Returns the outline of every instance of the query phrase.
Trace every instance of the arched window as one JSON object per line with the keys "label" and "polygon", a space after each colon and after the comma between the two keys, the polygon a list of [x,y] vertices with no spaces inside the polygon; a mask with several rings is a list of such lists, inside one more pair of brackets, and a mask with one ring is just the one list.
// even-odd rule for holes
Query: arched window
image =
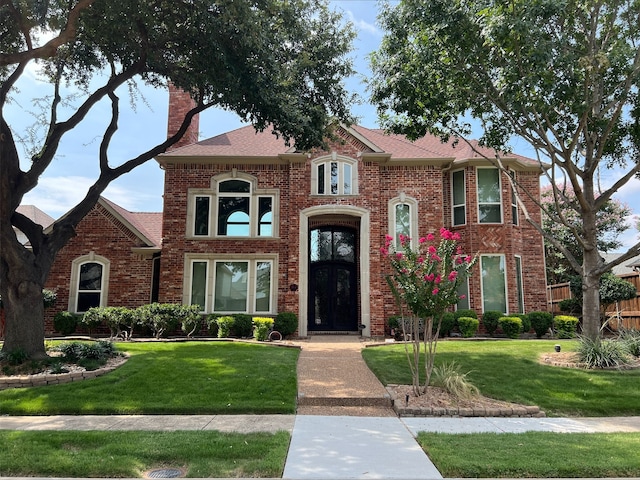
{"label": "arched window", "polygon": [[219,175],[212,178],[212,189],[190,189],[189,194],[188,228],[187,235],[195,238],[202,237],[272,237],[277,235],[277,227],[276,223],[278,191],[274,189],[268,190],[260,190],[255,188],[257,179],[253,176],[235,172]]}
{"label": "arched window", "polygon": [[110,262],[105,258],[92,253],[75,259],[72,264],[72,270],[69,301],[69,310],[78,313],[83,313],[93,307],[106,306],[108,287],[109,268]]}
{"label": "arched window", "polygon": [[389,217],[389,234],[394,240],[394,247],[400,248],[400,235],[411,238],[411,244],[414,245],[417,240],[418,232],[418,214],[417,210],[418,202],[414,199],[403,194],[390,200],[388,205]]}
{"label": "arched window", "polygon": [[316,159],[312,163],[312,179],[311,192],[315,195],[356,195],[358,192],[357,169],[357,161],[347,157],[340,157],[334,153],[331,157],[323,157]]}

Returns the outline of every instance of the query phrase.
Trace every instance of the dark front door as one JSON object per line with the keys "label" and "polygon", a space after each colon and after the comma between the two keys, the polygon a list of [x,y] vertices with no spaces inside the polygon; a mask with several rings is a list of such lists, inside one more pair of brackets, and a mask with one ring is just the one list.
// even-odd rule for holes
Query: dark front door
{"label": "dark front door", "polygon": [[312,230],[310,234],[310,262],[308,331],[357,331],[358,322],[357,313],[357,274],[356,251],[356,232],[350,229],[334,227],[320,227]]}

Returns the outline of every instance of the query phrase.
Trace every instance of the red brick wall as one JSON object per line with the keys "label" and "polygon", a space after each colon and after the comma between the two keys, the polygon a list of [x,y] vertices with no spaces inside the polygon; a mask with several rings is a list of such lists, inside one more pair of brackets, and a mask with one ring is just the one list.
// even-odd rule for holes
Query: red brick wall
{"label": "red brick wall", "polygon": [[107,303],[110,306],[136,307],[150,302],[151,295],[152,259],[144,258],[132,252],[132,247],[145,246],[131,232],[99,204],[80,222],[76,230],[76,234],[58,254],[44,287],[57,292],[57,300],[54,306],[46,310],[45,329],[48,334],[53,333],[53,325],[52,320],[55,313],[68,310],[69,293],[72,265],[74,259],[92,252],[110,261],[110,270]]}
{"label": "red brick wall", "polygon": [[[178,89],[170,84],[169,87],[169,108],[167,132],[167,137],[174,135],[179,129],[188,111],[194,107],[195,103],[188,93]],[[199,115],[196,115],[192,120],[187,130],[181,139],[169,149],[172,150],[183,146],[192,144],[197,142],[199,137]]]}

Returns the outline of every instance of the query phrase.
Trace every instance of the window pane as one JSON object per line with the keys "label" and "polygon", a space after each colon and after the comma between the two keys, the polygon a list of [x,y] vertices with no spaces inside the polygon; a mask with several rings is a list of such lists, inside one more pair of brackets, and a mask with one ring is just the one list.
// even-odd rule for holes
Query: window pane
{"label": "window pane", "polygon": [[411,232],[410,219],[410,206],[407,204],[397,204],[395,207],[395,236],[396,246],[400,246],[400,236],[401,234],[405,236],[410,237]]}
{"label": "window pane", "polygon": [[346,195],[352,194],[352,166],[345,163],[343,167],[343,186],[344,188],[343,193]]}
{"label": "window pane", "polygon": [[499,205],[479,205],[479,219],[480,223],[501,223],[501,210]]}
{"label": "window pane", "polygon": [[85,263],[80,266],[79,290],[101,290],[102,269],[102,265],[98,263]]}
{"label": "window pane", "polygon": [[463,170],[452,173],[453,185],[453,205],[461,205],[466,203],[465,200],[464,172],[464,171]]}
{"label": "window pane", "polygon": [[242,180],[227,180],[219,183],[219,192],[224,193],[250,193],[251,189],[250,183]]}
{"label": "window pane", "polygon": [[101,292],[78,292],[77,309],[77,313],[85,312],[91,308],[100,306]]}
{"label": "window pane", "polygon": [[195,216],[194,235],[209,235],[209,221],[210,201],[210,197],[196,197],[195,212]]}
{"label": "window pane", "polygon": [[465,206],[458,206],[453,208],[453,224],[456,225],[464,225],[466,221],[466,219]]}
{"label": "window pane", "polygon": [[497,311],[507,313],[505,269],[505,261],[504,256],[481,256],[482,283],[483,303],[483,311]]}
{"label": "window pane", "polygon": [[477,168],[478,182],[478,199],[479,203],[500,203],[501,199],[500,192],[499,171],[497,169],[485,168]]}
{"label": "window pane", "polygon": [[517,302],[519,313],[525,313],[524,306],[523,280],[522,277],[522,261],[521,257],[515,257],[516,276],[517,296]]}
{"label": "window pane", "polygon": [[331,162],[330,166],[331,170],[331,176],[330,180],[331,186],[331,194],[338,194],[338,163],[336,162]]}
{"label": "window pane", "polygon": [[270,312],[271,286],[271,262],[257,262],[256,283],[256,291],[255,304],[256,302],[255,311],[258,312]]}
{"label": "window pane", "polygon": [[332,259],[332,239],[330,230],[325,230],[315,229],[310,232],[310,258],[312,262],[323,261]]}
{"label": "window pane", "polygon": [[352,263],[355,262],[355,236],[352,232],[342,231],[337,231],[333,233],[334,247],[334,260],[340,260]]}
{"label": "window pane", "polygon": [[199,305],[203,311],[206,305],[206,286],[207,264],[206,262],[194,262],[192,265],[191,297],[191,305]]}
{"label": "window pane", "polygon": [[250,201],[249,197],[220,197],[218,203],[218,235],[225,236],[249,236],[249,207]]}
{"label": "window pane", "polygon": [[260,236],[272,236],[273,234],[272,221],[273,223],[272,206],[272,197],[259,197],[259,211],[258,234]]}
{"label": "window pane", "polygon": [[317,180],[318,178],[317,193],[320,194],[325,194],[325,164],[319,164],[317,168]]}
{"label": "window pane", "polygon": [[227,312],[247,312],[247,290],[248,262],[217,262],[215,274],[215,288],[214,311]]}
{"label": "window pane", "polygon": [[458,300],[457,305],[457,309],[460,310],[465,309],[469,309],[469,304],[468,281],[466,280],[458,285],[457,290]]}

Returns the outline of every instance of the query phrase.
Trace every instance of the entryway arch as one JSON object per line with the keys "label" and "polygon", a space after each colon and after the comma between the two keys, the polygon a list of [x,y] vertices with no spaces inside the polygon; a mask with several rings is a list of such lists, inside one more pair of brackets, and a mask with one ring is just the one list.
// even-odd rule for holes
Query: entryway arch
{"label": "entryway arch", "polygon": [[335,219],[334,226],[338,227],[342,223],[339,219],[355,219],[359,224],[359,228],[353,232],[357,235],[357,255],[359,288],[359,304],[357,310],[359,314],[355,326],[362,329],[362,336],[370,336],[370,228],[370,216],[368,210],[352,206],[325,205],[312,207],[300,211],[299,251],[299,276],[298,280],[299,290],[299,324],[298,331],[301,336],[307,336],[309,332],[309,303],[310,255],[309,246],[310,226],[314,217],[325,216],[330,216]]}

